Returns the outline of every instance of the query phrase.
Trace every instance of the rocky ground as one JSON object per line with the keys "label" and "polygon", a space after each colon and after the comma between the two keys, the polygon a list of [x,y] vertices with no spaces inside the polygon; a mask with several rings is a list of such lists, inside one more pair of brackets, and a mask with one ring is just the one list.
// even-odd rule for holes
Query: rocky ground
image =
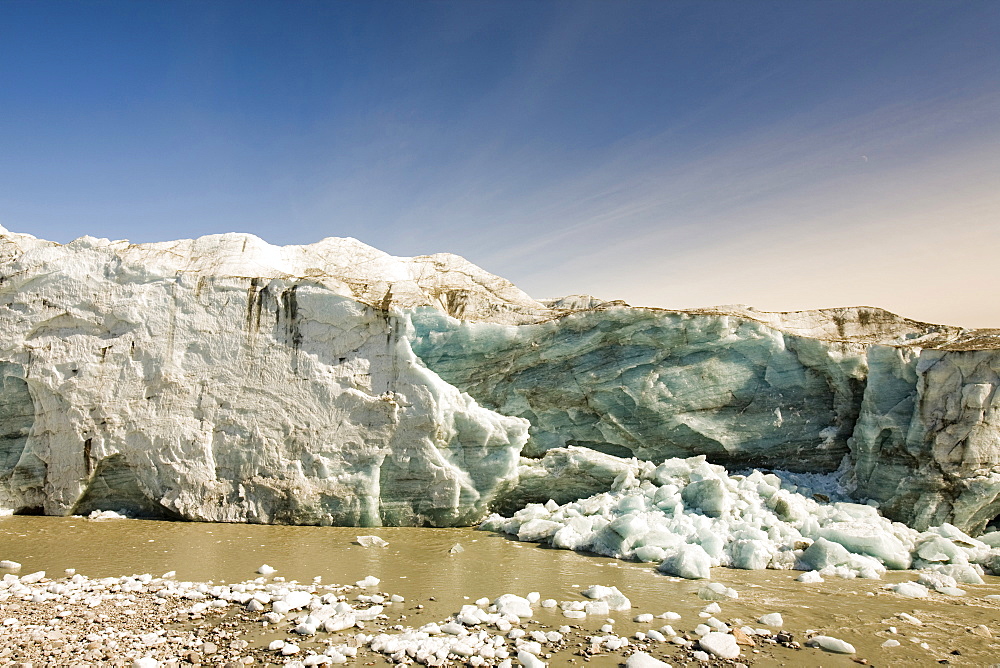
{"label": "rocky ground", "polygon": [[[8,666],[158,666],[203,665],[236,666],[270,664],[301,665],[411,663],[483,666],[532,665],[535,660],[557,665],[584,664],[619,665],[639,651],[680,663],[739,665],[753,663],[762,648],[781,647],[797,651],[801,646],[792,634],[778,630],[729,627],[706,613],[701,620],[717,626],[714,645],[705,630],[684,632],[679,628],[669,639],[660,631],[674,618],[668,614],[625,617],[646,623],[648,630],[627,637],[616,635],[606,601],[589,601],[587,611],[608,617],[599,632],[589,631],[576,622],[587,612],[571,610],[578,604],[510,595],[491,603],[482,599],[446,619],[426,625],[423,603],[407,603],[379,589],[374,578],[351,586],[287,583],[280,578],[255,580],[233,585],[179,582],[170,577],[135,576],[92,579],[73,573],[52,580],[40,572],[22,576],[7,574],[0,583],[0,662]],[[560,626],[534,621],[527,616],[541,608],[559,609],[564,608]],[[706,601],[706,610],[715,611],[719,604]]]}
{"label": "rocky ground", "polygon": [[[848,643],[814,632],[798,635],[758,623],[739,626],[740,620],[717,621],[721,608],[708,589],[698,621],[709,629],[676,620],[679,615],[626,612],[626,621],[640,622],[646,630],[617,636],[612,615],[596,633],[575,622],[588,613],[566,602],[508,595],[505,601],[479,601],[436,623],[425,624],[424,605],[401,601],[370,581],[351,586],[289,583],[263,578],[233,585],[179,582],[169,577],[134,576],[93,580],[76,574],[50,579],[38,572],[20,577],[8,573],[0,584],[0,663],[19,666],[160,666],[327,665],[332,664],[381,665],[399,663],[484,666],[548,665],[644,666],[647,654],[675,665],[829,665],[836,660],[867,664]],[[560,626],[532,620],[526,607],[563,611]],[[966,629],[978,641],[991,641],[992,632],[985,624]],[[983,664],[963,660],[961,650],[953,650],[950,659],[938,659],[936,663]],[[604,608],[614,595],[586,610],[604,616],[615,614]],[[887,645],[918,641],[904,631]],[[920,622],[904,615],[896,622],[903,628]],[[727,602],[725,587],[716,586],[721,602]]]}

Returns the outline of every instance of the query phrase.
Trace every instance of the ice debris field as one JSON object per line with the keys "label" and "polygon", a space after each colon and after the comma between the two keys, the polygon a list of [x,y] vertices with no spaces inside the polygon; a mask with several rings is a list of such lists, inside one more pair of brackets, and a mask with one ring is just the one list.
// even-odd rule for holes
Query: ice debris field
{"label": "ice debris field", "polygon": [[[838,495],[834,476],[784,473],[785,479],[774,473],[730,474],[725,468],[708,463],[703,455],[684,459],[669,459],[658,465],[634,459],[627,462],[608,491],[565,504],[530,504],[507,518],[493,513],[480,527],[514,536],[521,541],[544,543],[557,548],[590,552],[619,559],[658,563],[660,572],[688,579],[709,579],[711,567],[723,566],[744,569],[796,569],[808,571],[801,579],[809,582],[826,576],[878,578],[887,570],[922,569],[921,583],[899,584],[898,593],[915,597],[928,596],[928,586],[945,595],[962,596],[958,583],[982,584],[984,571],[1000,572],[1000,532],[986,533],[976,540],[948,523],[922,532],[880,516],[876,504],[868,505],[834,500]],[[595,467],[607,462],[608,456],[576,449],[575,456],[595,460]]]}

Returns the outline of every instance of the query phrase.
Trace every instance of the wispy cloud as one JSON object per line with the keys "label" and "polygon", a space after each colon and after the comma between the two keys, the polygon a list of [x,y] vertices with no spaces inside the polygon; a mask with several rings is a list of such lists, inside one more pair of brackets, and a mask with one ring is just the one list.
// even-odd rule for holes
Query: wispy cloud
{"label": "wispy cloud", "polygon": [[[744,302],[779,310],[869,302],[915,317],[971,325],[1000,324],[1000,309],[954,299],[972,282],[987,283],[992,268],[981,260],[1000,249],[1000,167],[996,142],[983,142],[983,136],[1000,138],[1000,122],[991,111],[1000,105],[1000,95],[988,91],[976,97],[887,106],[831,123],[810,115],[787,119],[728,143],[707,141],[698,153],[673,156],[667,136],[617,145],[598,166],[570,179],[550,181],[492,214],[501,227],[462,225],[477,237],[458,244],[477,250],[470,259],[501,272],[539,297],[587,290],[641,304],[678,307],[718,303]],[[457,184],[464,193],[436,212],[450,222],[484,220],[483,202],[496,202],[504,184],[494,184],[495,192],[485,192],[469,180]]]}

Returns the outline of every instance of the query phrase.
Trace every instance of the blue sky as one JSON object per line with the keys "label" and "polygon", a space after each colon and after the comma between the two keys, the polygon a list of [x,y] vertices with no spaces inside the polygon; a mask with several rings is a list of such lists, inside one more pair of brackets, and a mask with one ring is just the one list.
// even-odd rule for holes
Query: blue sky
{"label": "blue sky", "polygon": [[680,308],[737,302],[777,311],[868,303],[931,322],[1000,327],[1000,302],[993,295],[1000,242],[1000,2],[840,1],[725,2],[566,1],[458,2],[62,2],[4,0],[0,2],[0,225],[64,243],[83,234],[145,242],[232,231],[250,232],[276,244],[310,243],[326,236],[351,236],[396,255],[453,252],[508,278],[537,298],[584,292],[637,304]]}

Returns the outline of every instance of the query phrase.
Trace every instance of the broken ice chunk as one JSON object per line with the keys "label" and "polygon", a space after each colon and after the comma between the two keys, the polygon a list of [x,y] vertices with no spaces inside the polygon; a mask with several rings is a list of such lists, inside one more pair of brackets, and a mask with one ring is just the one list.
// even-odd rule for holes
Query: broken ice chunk
{"label": "broken ice chunk", "polygon": [[517,533],[518,540],[524,542],[541,542],[547,540],[564,526],[560,523],[544,519],[536,518],[528,521],[521,525]]}
{"label": "broken ice chunk", "polygon": [[378,536],[370,535],[366,535],[364,536],[357,536],[356,542],[360,545],[366,547],[388,547],[388,542]]}
{"label": "broken ice chunk", "polygon": [[517,660],[526,668],[543,668],[547,665],[536,656],[524,650],[519,650],[517,653]]}
{"label": "broken ice chunk", "polygon": [[735,590],[720,583],[709,583],[699,588],[698,595],[701,600],[717,601],[729,599],[737,599],[739,596]]}
{"label": "broken ice chunk", "polygon": [[669,664],[657,659],[646,653],[640,651],[633,654],[626,660],[625,667],[628,668],[671,668]]}
{"label": "broken ice chunk", "polygon": [[682,490],[682,498],[686,506],[698,509],[707,516],[715,518],[721,517],[730,508],[732,501],[724,483],[716,477],[691,483]]}
{"label": "broken ice chunk", "polygon": [[974,564],[960,563],[958,564],[943,564],[934,566],[933,570],[937,572],[946,574],[954,578],[958,583],[969,584],[984,584],[982,577],[981,568]]}
{"label": "broken ice chunk", "polygon": [[380,582],[380,579],[370,575],[361,580],[356,582],[357,587],[362,588],[370,588],[377,587]]}
{"label": "broken ice chunk", "polygon": [[666,558],[658,567],[659,571],[687,579],[706,579],[710,577],[711,559],[707,552],[700,545],[690,544],[683,544],[674,553]]}
{"label": "broken ice chunk", "polygon": [[740,657],[740,650],[736,641],[735,637],[729,634],[715,631],[712,631],[703,635],[699,640],[699,645],[701,649],[711,654],[724,659],[734,659]]}
{"label": "broken ice chunk", "polygon": [[504,594],[494,600],[493,604],[496,608],[497,612],[502,615],[513,615],[520,618],[530,618],[533,614],[531,603],[525,598],[512,594]]}
{"label": "broken ice chunk", "polygon": [[821,635],[817,635],[807,641],[807,645],[821,648],[829,652],[847,654],[852,654],[856,652],[854,646],[842,640],[829,636]]}
{"label": "broken ice chunk", "polygon": [[927,587],[915,582],[904,582],[892,586],[891,590],[902,596],[912,598],[923,598],[928,596],[929,592]]}
{"label": "broken ice chunk", "polygon": [[[876,558],[889,568],[898,570],[910,568],[912,561],[909,551],[897,538],[873,521],[837,522],[825,525],[820,531],[820,536],[840,544],[851,552],[868,555]],[[873,520],[878,514],[872,509]],[[839,504],[845,506],[855,504]]]}
{"label": "broken ice chunk", "polygon": [[263,564],[257,569],[257,573],[263,575],[267,576],[271,575],[276,572],[276,569],[266,564]]}
{"label": "broken ice chunk", "polygon": [[843,545],[821,537],[806,549],[801,558],[804,563],[816,570],[821,570],[828,567],[834,567],[846,564],[850,561],[851,556],[849,551]]}
{"label": "broken ice chunk", "polygon": [[765,625],[780,628],[783,624],[783,619],[780,613],[771,613],[761,616],[758,620],[758,622]]}
{"label": "broken ice chunk", "polygon": [[610,614],[611,610],[609,603],[606,601],[601,600],[599,601],[589,601],[585,602],[583,609],[586,615],[591,615],[601,617],[605,617]]}
{"label": "broken ice chunk", "polygon": [[611,610],[627,610],[631,608],[631,601],[614,586],[609,587],[598,585],[593,585],[580,593],[589,598],[606,602]]}

